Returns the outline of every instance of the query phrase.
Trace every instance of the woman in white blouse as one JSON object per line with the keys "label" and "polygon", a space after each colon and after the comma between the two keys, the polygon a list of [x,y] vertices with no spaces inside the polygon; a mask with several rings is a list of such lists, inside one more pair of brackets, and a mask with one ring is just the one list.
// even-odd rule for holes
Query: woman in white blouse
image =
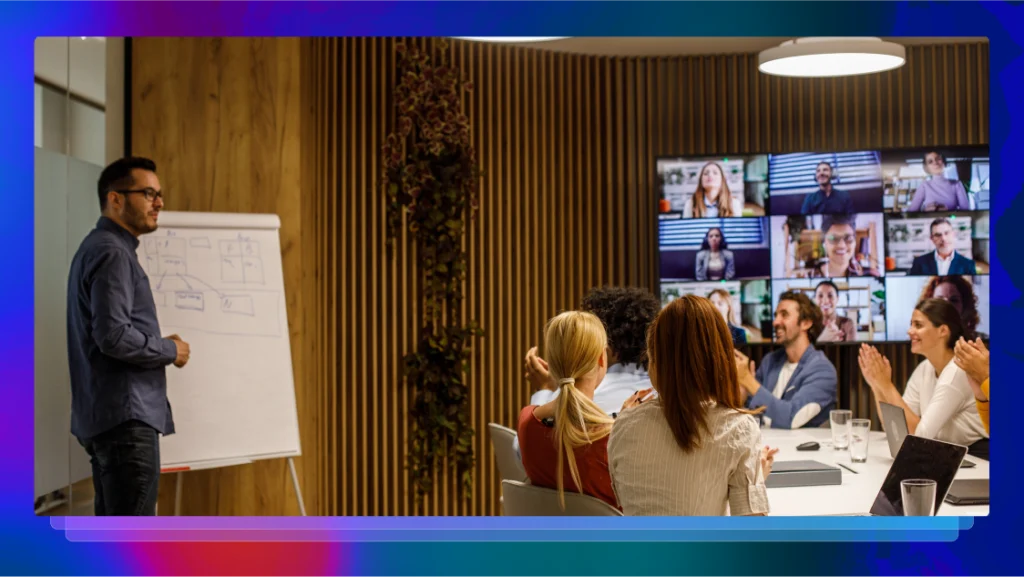
{"label": "woman in white blouse", "polygon": [[913,313],[908,333],[912,352],[926,357],[912,374],[902,396],[892,382],[892,372],[890,362],[873,347],[862,345],[859,356],[859,364],[865,380],[869,385],[876,400],[902,407],[906,416],[909,434],[967,446],[971,455],[988,460],[988,436],[980,419],[966,373],[953,362],[955,342],[964,334],[961,319],[954,306],[940,299],[927,299],[920,302]]}
{"label": "woman in white blouse", "polygon": [[769,511],[765,482],[775,451],[761,447],[760,430],[752,411],[744,409],[738,385],[731,335],[722,316],[709,300],[691,294],[675,300],[662,310],[649,330],[648,344],[649,374],[657,396],[617,415],[608,443],[608,460],[614,492],[625,515],[680,516],[763,515]]}

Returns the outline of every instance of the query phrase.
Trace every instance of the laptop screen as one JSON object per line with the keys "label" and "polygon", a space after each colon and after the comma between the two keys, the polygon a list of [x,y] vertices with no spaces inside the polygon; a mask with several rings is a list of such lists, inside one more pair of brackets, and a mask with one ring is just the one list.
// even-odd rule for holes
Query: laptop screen
{"label": "laptop screen", "polygon": [[886,516],[903,516],[901,481],[908,479],[928,479],[936,481],[935,512],[937,513],[958,471],[968,449],[964,446],[908,435],[905,439],[870,510],[871,515]]}
{"label": "laptop screen", "polygon": [[905,414],[903,408],[898,406],[883,402],[879,402],[881,412],[881,416],[886,434],[891,456],[895,458],[906,436],[908,436],[908,429]]}

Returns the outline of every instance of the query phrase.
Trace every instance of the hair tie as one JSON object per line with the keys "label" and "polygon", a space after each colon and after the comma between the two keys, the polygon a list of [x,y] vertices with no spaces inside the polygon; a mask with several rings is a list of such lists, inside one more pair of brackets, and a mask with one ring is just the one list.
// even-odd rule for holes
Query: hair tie
{"label": "hair tie", "polygon": [[570,378],[566,378],[558,379],[557,383],[560,385],[565,384],[572,384],[575,382],[575,378],[569,377]]}

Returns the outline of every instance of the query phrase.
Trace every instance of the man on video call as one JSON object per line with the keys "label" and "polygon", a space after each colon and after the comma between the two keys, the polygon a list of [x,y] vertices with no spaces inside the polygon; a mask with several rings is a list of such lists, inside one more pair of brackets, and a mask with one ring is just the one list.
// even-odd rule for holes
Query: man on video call
{"label": "man on video call", "polygon": [[819,190],[807,196],[802,205],[801,214],[807,215],[812,214],[848,214],[853,212],[852,200],[849,193],[834,188],[832,184],[833,176],[833,170],[830,163],[823,161],[816,166],[815,179],[819,186]]}
{"label": "man on video call", "polygon": [[936,276],[959,275],[976,275],[976,266],[974,261],[959,254],[955,251],[956,233],[950,221],[944,217],[935,219],[930,226],[930,237],[936,250],[915,258],[910,271],[909,275]]}
{"label": "man on video call", "polygon": [[837,372],[824,353],[813,346],[823,328],[823,314],[806,294],[788,290],[780,296],[773,324],[776,340],[784,346],[768,354],[755,372],[754,363],[739,351],[735,351],[739,383],[748,408],[766,407],[762,417],[766,426],[785,429],[820,426],[829,419],[829,411],[836,407],[837,391]]}

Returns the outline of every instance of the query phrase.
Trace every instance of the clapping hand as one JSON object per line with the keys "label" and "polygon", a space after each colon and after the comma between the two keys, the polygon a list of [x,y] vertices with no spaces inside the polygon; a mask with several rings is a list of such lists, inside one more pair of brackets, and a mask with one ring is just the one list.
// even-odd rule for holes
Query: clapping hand
{"label": "clapping hand", "polygon": [[863,377],[873,391],[891,384],[892,374],[892,369],[890,363],[887,358],[880,354],[874,347],[864,344],[859,351],[858,361]]}
{"label": "clapping hand", "polygon": [[834,321],[826,324],[818,340],[820,342],[841,342],[845,340],[845,335],[839,328],[837,323]]}
{"label": "clapping hand", "polygon": [[775,454],[780,450],[777,448],[773,449],[767,446],[763,446],[761,453],[761,465],[764,477],[766,478],[770,475],[772,468]]}
{"label": "clapping hand", "polygon": [[556,390],[552,380],[547,362],[537,355],[537,347],[535,346],[529,349],[524,361],[524,378],[528,380],[535,388],[551,390]]}
{"label": "clapping hand", "polygon": [[976,398],[983,401],[987,400],[987,396],[981,391],[980,384],[988,378],[990,373],[989,364],[990,353],[980,338],[973,341],[967,341],[961,337],[954,346],[954,363],[968,375],[968,382],[973,390]]}

